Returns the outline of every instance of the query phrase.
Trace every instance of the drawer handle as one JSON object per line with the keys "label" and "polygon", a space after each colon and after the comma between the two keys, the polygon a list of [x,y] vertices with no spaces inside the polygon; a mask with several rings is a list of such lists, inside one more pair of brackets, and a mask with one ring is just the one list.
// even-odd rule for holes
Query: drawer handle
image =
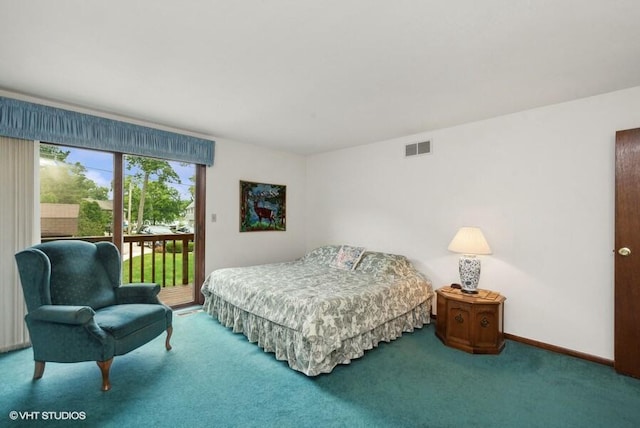
{"label": "drawer handle", "polygon": [[489,322],[486,317],[483,317],[480,323],[481,327],[486,328],[489,324]]}
{"label": "drawer handle", "polygon": [[461,313],[458,313],[456,317],[455,316],[455,320],[459,323],[463,323],[464,321],[463,317],[462,317]]}

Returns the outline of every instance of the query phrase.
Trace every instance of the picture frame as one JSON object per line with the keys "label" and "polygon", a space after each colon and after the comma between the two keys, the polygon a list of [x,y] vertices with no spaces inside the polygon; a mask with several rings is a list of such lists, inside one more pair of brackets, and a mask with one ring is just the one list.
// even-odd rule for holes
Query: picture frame
{"label": "picture frame", "polygon": [[271,184],[240,180],[240,232],[277,231],[286,231],[286,185]]}

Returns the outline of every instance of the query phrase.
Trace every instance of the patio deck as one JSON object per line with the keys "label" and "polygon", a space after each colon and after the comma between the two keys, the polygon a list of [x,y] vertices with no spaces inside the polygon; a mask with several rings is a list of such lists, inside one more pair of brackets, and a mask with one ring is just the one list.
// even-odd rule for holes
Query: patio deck
{"label": "patio deck", "polygon": [[158,296],[160,300],[168,306],[172,307],[193,302],[193,285],[183,285],[178,286],[172,286],[162,287],[160,292]]}

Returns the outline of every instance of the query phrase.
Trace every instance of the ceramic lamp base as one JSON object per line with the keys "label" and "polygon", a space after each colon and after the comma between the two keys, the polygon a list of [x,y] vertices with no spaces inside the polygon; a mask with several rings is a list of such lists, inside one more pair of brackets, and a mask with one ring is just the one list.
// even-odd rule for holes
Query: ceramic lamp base
{"label": "ceramic lamp base", "polygon": [[476,256],[462,255],[459,261],[459,271],[461,282],[461,292],[469,294],[476,294],[478,293],[477,289],[480,275],[481,265],[480,261]]}

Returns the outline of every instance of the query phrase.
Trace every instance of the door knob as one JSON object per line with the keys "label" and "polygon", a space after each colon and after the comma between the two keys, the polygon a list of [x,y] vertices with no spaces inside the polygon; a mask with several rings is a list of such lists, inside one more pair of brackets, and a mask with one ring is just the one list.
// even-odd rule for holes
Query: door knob
{"label": "door knob", "polygon": [[621,256],[625,256],[625,257],[630,255],[631,254],[631,250],[630,249],[626,247],[623,247],[619,249],[618,252]]}

